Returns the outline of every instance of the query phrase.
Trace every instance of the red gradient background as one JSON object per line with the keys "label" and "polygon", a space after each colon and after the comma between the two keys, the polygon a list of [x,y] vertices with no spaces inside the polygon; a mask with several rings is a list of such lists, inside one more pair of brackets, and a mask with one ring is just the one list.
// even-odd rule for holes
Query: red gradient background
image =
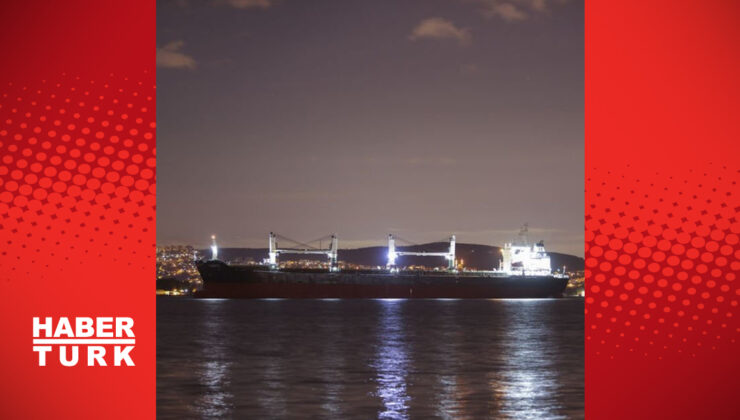
{"label": "red gradient background", "polygon": [[[65,2],[3,2],[0,6],[0,47],[3,63],[0,67],[0,321],[0,418],[152,418],[155,414],[155,162],[155,7],[154,1],[75,1]],[[37,355],[32,350],[32,316],[129,316],[135,319],[136,348],[131,352],[136,367],[62,367],[50,360],[48,367],[37,367]]]}
{"label": "red gradient background", "polygon": [[586,417],[595,419],[658,418],[737,418],[736,397],[740,376],[738,361],[740,278],[740,257],[737,183],[740,179],[738,108],[740,61],[740,3],[729,1],[662,1],[586,2],[585,140],[586,174]]}
{"label": "red gradient background", "polygon": [[[153,1],[111,2],[4,2],[0,7],[0,43],[4,59],[0,71],[0,338],[0,418],[143,418],[155,416],[155,302],[153,294],[155,230],[155,7]],[[740,6],[732,1],[655,1],[586,2],[586,247],[587,269],[586,327],[586,413],[588,418],[735,418],[735,396],[740,380],[737,358],[740,255],[737,186],[739,180],[737,107],[740,67]],[[38,367],[31,346],[31,316],[84,316],[132,316],[136,321],[135,368]]]}

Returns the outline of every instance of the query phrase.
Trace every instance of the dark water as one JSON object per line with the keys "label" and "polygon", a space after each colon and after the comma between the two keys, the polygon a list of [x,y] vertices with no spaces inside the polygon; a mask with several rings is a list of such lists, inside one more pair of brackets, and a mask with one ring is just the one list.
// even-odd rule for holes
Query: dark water
{"label": "dark water", "polygon": [[584,404],[583,301],[579,299],[543,300],[207,300],[162,297],[158,298],[157,371],[157,413],[159,418],[361,418],[582,418]]}

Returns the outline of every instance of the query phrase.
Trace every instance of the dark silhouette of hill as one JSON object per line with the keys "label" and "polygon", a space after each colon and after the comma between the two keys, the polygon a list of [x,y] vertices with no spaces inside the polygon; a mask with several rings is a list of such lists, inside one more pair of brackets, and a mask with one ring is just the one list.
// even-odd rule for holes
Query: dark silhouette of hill
{"label": "dark silhouette of hill", "polygon": [[[456,247],[456,257],[463,260],[465,267],[480,270],[489,270],[498,267],[501,259],[501,248],[496,246],[458,243]],[[349,249],[339,249],[338,260],[348,263],[369,266],[385,266],[387,257],[387,247],[382,246]],[[267,257],[268,250],[264,248],[219,248],[219,258],[226,261],[253,261],[258,262]],[[552,252],[548,252],[551,258],[551,265],[554,270],[560,270],[564,265],[568,271],[579,271],[584,269],[584,259],[573,255]],[[419,265],[444,267],[446,263],[441,257],[435,257],[404,256],[399,258],[397,262],[400,266]],[[448,249],[449,244],[445,242],[435,242],[426,244],[396,247],[400,250],[438,252],[442,252]],[[284,255],[282,259],[324,260],[323,256],[294,254],[296,255]],[[210,256],[210,250],[201,250],[202,255]]]}

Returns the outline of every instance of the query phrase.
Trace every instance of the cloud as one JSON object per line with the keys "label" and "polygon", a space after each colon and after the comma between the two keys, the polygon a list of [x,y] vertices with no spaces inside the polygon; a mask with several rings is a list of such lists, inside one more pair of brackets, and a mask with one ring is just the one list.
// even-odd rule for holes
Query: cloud
{"label": "cloud", "polygon": [[462,45],[468,45],[471,41],[471,35],[469,29],[456,27],[452,22],[442,18],[436,17],[426,19],[419,23],[413,30],[408,39],[414,41],[422,39],[431,39],[440,40],[449,39],[456,40]]}
{"label": "cloud", "polygon": [[546,0],[531,0],[530,3],[530,7],[534,10],[542,12],[546,10],[547,9],[546,4]]}
{"label": "cloud", "polygon": [[[230,7],[238,9],[268,9],[282,0],[209,0],[207,3],[212,6],[216,6],[221,7],[221,6]],[[204,0],[169,0],[170,3],[182,8],[189,8],[192,6],[204,3]]]}
{"label": "cloud", "polygon": [[509,3],[487,2],[486,9],[483,14],[489,17],[498,16],[507,21],[516,21],[523,20],[528,18],[528,14],[523,11],[513,4]]}
{"label": "cloud", "polygon": [[167,68],[188,69],[195,69],[196,65],[194,58],[180,51],[184,44],[184,42],[180,40],[169,43],[160,48],[156,48],[156,61],[157,67]]}
{"label": "cloud", "polygon": [[272,6],[275,2],[275,0],[224,0],[224,3],[232,7],[240,9],[246,9],[255,8],[266,9]]}
{"label": "cloud", "polygon": [[[552,2],[552,0],[467,0],[480,4],[481,8],[481,12],[485,17],[492,18],[499,18],[509,22],[513,22],[522,21],[527,19],[534,14],[539,13],[545,13],[548,9],[548,2]],[[562,3],[566,0],[558,0]]]}

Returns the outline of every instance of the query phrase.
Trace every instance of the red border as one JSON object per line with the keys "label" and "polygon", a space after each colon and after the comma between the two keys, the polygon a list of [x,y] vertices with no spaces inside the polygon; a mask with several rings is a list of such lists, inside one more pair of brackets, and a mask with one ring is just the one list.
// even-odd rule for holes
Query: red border
{"label": "red border", "polygon": [[[57,2],[3,2],[0,9],[0,45],[4,55],[0,73],[0,278],[0,336],[4,345],[0,346],[0,418],[142,418],[155,416],[155,302],[154,293],[155,261],[155,5],[153,1],[102,2],[93,0]],[[132,354],[136,367],[37,366],[37,355],[32,350],[32,320],[33,316],[129,316],[135,319],[136,347]]]}
{"label": "red border", "polygon": [[613,2],[586,2],[586,144],[586,413],[588,418],[732,418],[736,413],[735,393],[739,382],[737,356],[740,257],[737,184],[740,179],[738,128],[735,103],[740,89],[739,5],[731,1],[693,2],[687,1]]}
{"label": "red border", "polygon": [[[45,3],[42,8],[23,2],[2,5],[0,41],[5,65],[0,70],[0,242],[0,311],[4,344],[0,354],[2,416],[6,417],[149,417],[154,415],[154,299],[150,284],[131,280],[154,276],[154,65],[155,13],[153,1],[123,2],[74,1]],[[734,396],[738,383],[737,351],[738,249],[738,125],[734,122],[738,92],[738,5],[731,1],[586,2],[586,253],[589,266],[586,311],[586,405],[589,418],[728,418],[734,414]],[[32,315],[96,315],[131,315],[137,320],[136,368],[39,368],[29,347]]]}

